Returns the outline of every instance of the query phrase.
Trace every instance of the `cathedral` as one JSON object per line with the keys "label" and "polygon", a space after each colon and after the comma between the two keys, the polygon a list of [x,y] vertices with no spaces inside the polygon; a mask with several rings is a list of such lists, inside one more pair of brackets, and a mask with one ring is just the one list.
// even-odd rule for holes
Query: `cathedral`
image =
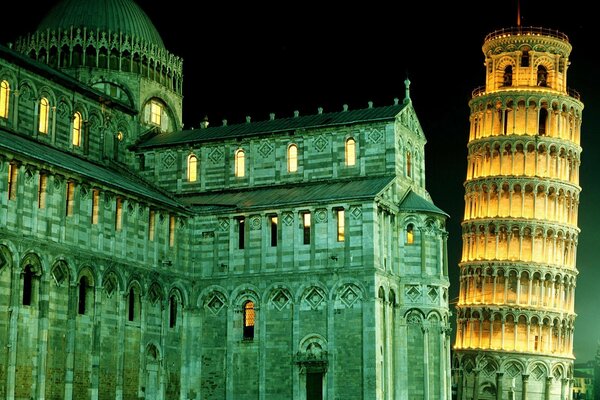
{"label": "cathedral", "polygon": [[465,210],[462,225],[462,258],[460,262],[460,294],[456,312],[457,328],[453,359],[458,399],[564,400],[573,398],[573,338],[575,317],[576,255],[578,241],[579,171],[582,150],[580,143],[583,104],[578,93],[566,85],[572,47],[566,35],[554,30],[519,26],[490,33],[484,40],[485,85],[473,91],[469,106],[471,112],[468,148],[468,167],[465,184]]}
{"label": "cathedral", "polygon": [[[146,14],[133,0],[61,0],[43,19],[34,32],[20,32],[13,45],[0,46],[0,399],[209,399],[318,400],[451,399],[451,373],[446,212],[435,206],[425,187],[425,136],[413,108],[407,79],[402,99],[356,109],[325,110],[233,124],[203,122],[198,129],[184,129],[182,108],[184,88],[182,59],[170,52]],[[521,361],[505,371],[534,374],[560,379],[550,386],[554,394],[569,371],[574,263],[572,243],[576,230],[572,208],[578,194],[576,168],[580,102],[564,94],[566,42],[552,37],[559,50],[552,56],[531,50],[532,67],[541,54],[548,69],[548,86],[527,96],[533,111],[546,100],[548,120],[546,135],[535,142],[536,165],[546,166],[551,177],[543,186],[525,182],[521,194],[535,193],[545,207],[543,239],[554,246],[538,252],[538,227],[531,227],[527,265],[504,272],[508,283],[516,271],[528,297],[506,294],[505,302],[553,302],[545,312],[514,315],[515,328],[502,328],[505,348],[522,344],[520,318],[533,321],[528,356],[553,351],[539,367]],[[522,127],[508,110],[508,100],[520,105],[521,97],[502,100],[502,112],[486,119],[489,103],[484,92],[473,101],[473,119],[483,121],[472,131],[473,153],[473,180],[509,163],[498,161],[497,147],[511,146],[512,168],[523,165],[530,171],[530,140],[483,141],[494,129]],[[507,312],[476,311],[468,299],[484,299],[490,289],[478,291],[472,285],[461,297],[459,349],[479,348],[499,331],[476,340],[468,318],[498,314],[503,327]],[[474,244],[463,266],[462,282],[497,275],[498,267],[478,265],[480,246]],[[469,389],[480,362],[475,350],[458,356]],[[568,265],[551,264],[522,276],[535,257],[559,257],[564,249]],[[509,61],[490,65],[488,85],[494,84]],[[476,185],[471,213],[483,211],[480,183]],[[537,281],[561,290],[533,291]],[[517,181],[530,179],[522,176],[507,181],[512,198]],[[480,228],[476,222],[465,224],[465,237],[473,225],[473,239]],[[529,78],[514,66],[514,83]],[[518,113],[534,125],[536,114]]]}

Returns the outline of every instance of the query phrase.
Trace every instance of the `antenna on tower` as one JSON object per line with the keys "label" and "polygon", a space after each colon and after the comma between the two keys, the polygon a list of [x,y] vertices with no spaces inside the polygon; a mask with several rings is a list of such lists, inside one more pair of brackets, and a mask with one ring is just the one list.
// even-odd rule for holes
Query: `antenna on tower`
{"label": "antenna on tower", "polygon": [[517,0],[517,27],[521,28],[521,17],[520,4],[520,0]]}

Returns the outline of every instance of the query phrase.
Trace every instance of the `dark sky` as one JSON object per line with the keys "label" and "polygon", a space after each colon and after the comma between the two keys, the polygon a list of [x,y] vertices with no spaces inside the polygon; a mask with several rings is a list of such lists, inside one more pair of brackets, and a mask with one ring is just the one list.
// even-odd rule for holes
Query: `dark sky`
{"label": "dark sky", "polygon": [[[372,100],[376,105],[392,104],[394,97],[404,98],[404,80],[408,76],[411,81],[411,98],[428,140],[426,147],[427,187],[435,203],[451,215],[448,224],[452,298],[458,294],[458,264],[461,248],[460,225],[464,207],[464,180],[466,173],[466,148],[468,137],[469,100],[473,89],[483,84],[485,73],[481,48],[485,35],[497,29],[515,26],[517,19],[517,1],[461,1],[363,2],[359,3],[314,1],[268,2],[209,2],[137,0],[153,21],[169,50],[184,59],[184,124],[196,128],[205,115],[216,125],[225,117],[231,123],[242,122],[248,114],[255,120],[266,119],[271,111],[279,117],[292,116],[295,109],[303,115],[316,113],[318,107],[324,107],[325,112],[341,110],[343,104],[362,109]],[[600,86],[597,49],[600,33],[593,2],[580,0],[562,1],[522,1],[521,6],[522,25],[556,29],[568,35],[573,48],[567,86],[580,91],[584,105],[582,134],[581,199],[579,214],[578,280],[576,294],[576,322],[574,351],[578,361],[587,361],[595,355],[600,333],[600,267],[595,256],[600,244],[600,183],[597,175],[600,171],[600,139],[597,134],[600,124]],[[18,1],[3,3],[3,21],[0,27],[0,43],[6,43],[35,28],[42,17],[57,0],[33,7],[31,2]],[[11,27],[4,24],[9,19],[15,24]]]}

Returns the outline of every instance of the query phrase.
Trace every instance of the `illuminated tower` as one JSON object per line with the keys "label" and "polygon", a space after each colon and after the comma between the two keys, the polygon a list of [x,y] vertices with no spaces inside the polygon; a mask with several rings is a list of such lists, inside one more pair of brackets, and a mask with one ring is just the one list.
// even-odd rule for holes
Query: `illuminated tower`
{"label": "illuminated tower", "polygon": [[465,211],[462,226],[463,247],[460,265],[460,295],[457,307],[457,331],[453,365],[458,399],[520,399],[527,400],[572,399],[571,388],[573,357],[574,296],[576,277],[576,251],[578,239],[577,214],[579,199],[580,132],[583,105],[577,93],[567,88],[567,74],[572,47],[564,33],[542,28],[516,27],[493,32],[485,38],[482,49],[485,56],[486,85],[475,90],[470,101],[470,127],[468,147],[468,167],[465,185]]}

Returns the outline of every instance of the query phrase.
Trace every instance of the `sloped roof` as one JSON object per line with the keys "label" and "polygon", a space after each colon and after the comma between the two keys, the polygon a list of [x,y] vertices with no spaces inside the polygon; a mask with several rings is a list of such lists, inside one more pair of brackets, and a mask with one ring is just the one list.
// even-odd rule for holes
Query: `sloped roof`
{"label": "sloped roof", "polygon": [[5,149],[11,152],[22,155],[30,159],[36,160],[44,164],[48,164],[77,174],[94,182],[102,183],[109,187],[139,196],[158,203],[177,208],[184,208],[181,204],[158,189],[129,175],[125,175],[117,171],[67,153],[41,143],[0,128],[0,149]]}
{"label": "sloped roof", "polygon": [[449,218],[449,215],[445,212],[436,206],[430,201],[424,198],[417,194],[413,190],[409,190],[402,200],[400,201],[399,210],[407,212],[426,212],[440,214],[444,215]]}
{"label": "sloped roof", "polygon": [[139,39],[149,44],[164,48],[164,44],[159,33],[145,12],[133,0],[64,0],[55,5],[38,26],[38,31],[55,30],[70,30],[71,27],[103,32],[121,33],[130,37]]}
{"label": "sloped roof", "polygon": [[166,146],[180,144],[187,144],[232,138],[237,138],[256,135],[274,133],[303,129],[377,121],[393,120],[407,104],[400,103],[395,105],[326,113],[312,115],[275,119],[221,126],[217,126],[191,130],[187,130],[168,133],[159,133],[137,145],[140,149],[146,148]]}
{"label": "sloped roof", "polygon": [[306,203],[324,203],[338,201],[371,199],[387,187],[395,178],[391,175],[382,177],[350,179],[335,181],[323,181],[311,183],[299,183],[277,186],[202,193],[179,198],[186,205],[199,207],[199,211],[208,211],[225,208],[233,208],[248,209],[300,205]]}

